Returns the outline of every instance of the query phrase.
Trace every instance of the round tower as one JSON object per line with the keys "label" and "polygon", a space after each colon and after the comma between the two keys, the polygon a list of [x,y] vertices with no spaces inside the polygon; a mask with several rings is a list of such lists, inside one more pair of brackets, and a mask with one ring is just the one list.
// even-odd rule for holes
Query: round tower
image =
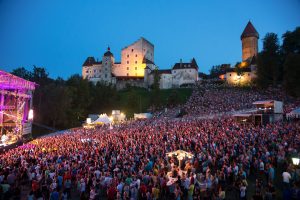
{"label": "round tower", "polygon": [[257,55],[258,51],[258,43],[259,35],[258,33],[250,21],[249,21],[244,30],[241,36],[242,44],[242,60],[244,61]]}

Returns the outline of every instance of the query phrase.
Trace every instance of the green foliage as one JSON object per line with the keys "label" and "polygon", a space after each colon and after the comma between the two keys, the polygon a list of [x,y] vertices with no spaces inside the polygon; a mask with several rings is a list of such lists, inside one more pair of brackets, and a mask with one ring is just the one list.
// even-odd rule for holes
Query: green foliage
{"label": "green foliage", "polygon": [[160,73],[159,75],[158,70],[154,70],[154,82],[153,84],[150,98],[151,104],[154,108],[157,108],[161,106],[161,94],[159,86],[160,84]]}
{"label": "green foliage", "polygon": [[32,78],[32,73],[24,68],[25,67],[21,67],[16,69],[15,68],[12,72],[12,74],[13,74],[24,79],[29,80]]}
{"label": "green foliage", "polygon": [[287,57],[284,64],[284,85],[286,90],[289,94],[293,96],[300,97],[300,54],[289,53]]}
{"label": "green foliage", "polygon": [[212,66],[212,68],[210,70],[210,77],[213,78],[218,78],[220,75],[225,74],[228,69],[230,69],[230,64],[224,64],[220,65]]}
{"label": "green foliage", "polygon": [[270,84],[277,85],[282,76],[282,69],[280,61],[281,61],[279,40],[278,39],[277,34],[273,33],[267,33],[265,37],[263,39],[263,49],[261,53],[259,53],[257,60],[257,79],[256,81],[259,87],[266,87],[270,85]]}
{"label": "green foliage", "polygon": [[282,52],[284,55],[288,55],[290,53],[294,53],[299,54],[300,52],[300,27],[298,27],[293,31],[287,31],[282,37],[283,41],[282,48]]}
{"label": "green foliage", "polygon": [[241,63],[239,62],[237,62],[234,68],[234,71],[238,74],[236,75],[242,76],[244,73],[243,68],[242,70]]}

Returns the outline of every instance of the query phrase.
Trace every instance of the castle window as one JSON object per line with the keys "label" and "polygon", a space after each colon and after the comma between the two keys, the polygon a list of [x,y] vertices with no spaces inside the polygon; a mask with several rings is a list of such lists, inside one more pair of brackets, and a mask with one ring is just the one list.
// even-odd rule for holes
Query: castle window
{"label": "castle window", "polygon": [[250,73],[248,73],[248,76],[250,76]]}
{"label": "castle window", "polygon": [[137,61],[135,61],[135,64],[137,64]]}
{"label": "castle window", "polygon": [[127,76],[129,76],[129,73],[127,73]]}
{"label": "castle window", "polygon": [[105,74],[105,78],[107,78],[107,74]]}
{"label": "castle window", "polygon": [[134,56],[137,57],[137,54]]}
{"label": "castle window", "polygon": [[88,69],[86,72],[87,73],[89,73]]}
{"label": "castle window", "polygon": [[229,74],[230,76],[232,75],[230,74]]}
{"label": "castle window", "polygon": [[129,67],[127,67],[127,70],[129,70]]}
{"label": "castle window", "polygon": [[133,52],[134,50],[135,49],[130,50]]}
{"label": "castle window", "polygon": [[137,70],[137,67],[135,67],[135,70]]}
{"label": "castle window", "polygon": [[129,54],[127,54],[127,58],[129,58]]}
{"label": "castle window", "polygon": [[129,61],[127,61],[127,64],[129,64]]}

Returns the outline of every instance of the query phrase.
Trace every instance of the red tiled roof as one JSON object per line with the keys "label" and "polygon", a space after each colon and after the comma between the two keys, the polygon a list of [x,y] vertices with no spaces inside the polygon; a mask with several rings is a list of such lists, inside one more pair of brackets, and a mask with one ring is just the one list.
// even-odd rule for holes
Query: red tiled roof
{"label": "red tiled roof", "polygon": [[255,37],[259,38],[259,35],[255,28],[250,21],[249,21],[244,30],[241,36],[241,39],[248,37]]}

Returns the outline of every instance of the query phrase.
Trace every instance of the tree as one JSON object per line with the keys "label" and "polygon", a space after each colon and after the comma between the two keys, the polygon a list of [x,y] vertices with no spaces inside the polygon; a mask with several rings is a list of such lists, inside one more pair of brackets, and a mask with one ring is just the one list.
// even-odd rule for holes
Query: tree
{"label": "tree", "polygon": [[225,74],[228,69],[230,69],[230,64],[223,64],[219,65],[213,66],[212,67],[210,70],[210,77],[213,78],[218,78],[220,75]]}
{"label": "tree", "polygon": [[244,70],[242,69],[241,64],[240,62],[237,62],[234,68],[234,70],[237,74],[238,76],[242,76],[244,74]]}
{"label": "tree", "polygon": [[49,74],[46,70],[46,69],[42,67],[38,67],[34,66],[32,74],[32,78],[31,81],[35,82],[41,86],[43,86],[47,84],[52,81],[48,78]]}
{"label": "tree", "polygon": [[271,84],[276,85],[279,83],[280,75],[282,74],[282,70],[280,60],[281,60],[280,55],[280,48],[279,41],[276,33],[267,33],[263,40],[263,49],[261,53],[260,52],[258,56],[257,67],[257,82],[258,86],[265,87],[266,87]]}
{"label": "tree", "polygon": [[282,37],[283,41],[282,48],[282,53],[286,56],[290,53],[294,53],[299,54],[300,52],[300,27],[297,27],[293,32],[287,31]]}
{"label": "tree", "polygon": [[54,128],[60,127],[61,128],[67,127],[69,124],[69,117],[67,113],[72,109],[71,104],[72,100],[71,93],[68,87],[58,84],[52,83],[45,86],[45,90],[48,91],[45,95],[45,100],[43,103],[43,122],[47,124],[52,126]]}
{"label": "tree", "polygon": [[158,71],[159,70],[154,70],[154,82],[152,86],[151,97],[150,102],[151,100],[151,104],[155,106],[156,108],[160,106],[161,104],[161,94],[159,86],[160,84],[160,75]]}
{"label": "tree", "polygon": [[71,105],[71,109],[69,114],[72,122],[71,126],[76,126],[80,125],[83,120],[85,119],[88,114],[88,109],[92,101],[92,99],[90,95],[90,84],[87,79],[82,79],[82,77],[78,74],[74,74],[76,75],[72,75],[66,82],[66,85],[70,88],[72,99]]}
{"label": "tree", "polygon": [[284,85],[287,92],[289,94],[293,96],[300,97],[300,54],[296,54],[290,53],[287,57],[284,64],[284,70],[285,74],[284,79]]}
{"label": "tree", "polygon": [[27,80],[31,80],[32,78],[32,73],[24,68],[25,67],[22,67],[15,69],[12,71],[12,75],[13,74],[17,76]]}

